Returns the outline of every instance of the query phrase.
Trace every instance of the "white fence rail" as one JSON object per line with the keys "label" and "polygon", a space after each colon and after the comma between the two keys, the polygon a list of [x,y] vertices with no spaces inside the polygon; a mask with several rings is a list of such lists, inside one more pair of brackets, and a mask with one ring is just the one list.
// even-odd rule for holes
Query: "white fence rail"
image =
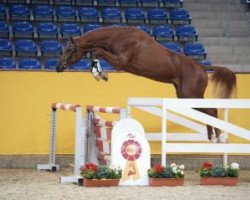
{"label": "white fence rail", "polygon": [[[225,131],[225,137],[227,137],[227,132],[239,137],[250,141],[250,131],[237,125],[227,122],[228,116],[228,109],[234,108],[241,109],[250,109],[250,100],[246,99],[173,99],[151,98],[128,98],[128,114],[131,115],[131,107],[135,107],[144,111],[160,117],[162,118],[162,133],[154,134],[148,134],[147,139],[157,141],[155,140],[162,141],[162,164],[166,166],[166,153],[220,153],[224,154],[224,164],[227,164],[227,154],[230,153],[250,154],[250,144],[228,144],[196,143],[191,143],[189,142],[208,141],[207,138],[206,126],[175,114],[176,113],[198,121],[204,124],[207,124]],[[173,133],[167,133],[167,120],[172,121],[183,126],[193,129],[196,133],[189,134]],[[218,119],[203,113],[192,108],[225,108],[224,120]],[[168,143],[168,141],[172,141],[177,140],[187,141],[190,143]]]}

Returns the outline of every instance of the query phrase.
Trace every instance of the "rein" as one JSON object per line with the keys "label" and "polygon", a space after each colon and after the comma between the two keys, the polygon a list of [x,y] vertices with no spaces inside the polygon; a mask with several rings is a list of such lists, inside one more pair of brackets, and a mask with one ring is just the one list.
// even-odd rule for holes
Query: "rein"
{"label": "rein", "polygon": [[74,47],[72,51],[66,60],[63,64],[64,69],[65,68],[66,68],[70,67],[68,66],[68,62],[72,59],[73,55],[76,54],[74,55],[77,56],[77,54],[74,53],[78,53],[77,52],[77,46],[78,45],[74,44],[73,43]]}

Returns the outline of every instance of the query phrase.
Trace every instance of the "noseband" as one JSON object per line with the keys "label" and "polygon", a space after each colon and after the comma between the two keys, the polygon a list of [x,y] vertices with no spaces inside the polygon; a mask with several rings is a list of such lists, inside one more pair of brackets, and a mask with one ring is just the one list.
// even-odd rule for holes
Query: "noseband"
{"label": "noseband", "polygon": [[72,44],[70,45],[74,45],[72,52],[71,52],[66,60],[62,65],[63,68],[65,69],[69,67],[68,64],[69,62],[72,58],[74,54],[77,56],[77,50],[78,52],[77,45],[76,44]]}

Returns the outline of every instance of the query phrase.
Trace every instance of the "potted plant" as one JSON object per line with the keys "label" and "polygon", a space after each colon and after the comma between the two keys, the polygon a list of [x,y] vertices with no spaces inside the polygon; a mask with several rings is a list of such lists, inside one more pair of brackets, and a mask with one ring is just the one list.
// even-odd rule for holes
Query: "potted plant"
{"label": "potted plant", "polygon": [[87,163],[86,165],[81,167],[81,175],[82,175],[84,179],[83,181],[83,185],[87,187],[101,187],[118,186],[120,178],[122,177],[122,170],[120,167],[116,167],[112,166],[110,167],[100,165],[96,165],[92,163]]}
{"label": "potted plant", "polygon": [[149,186],[182,186],[184,183],[184,176],[185,176],[184,172],[185,166],[183,165],[178,165],[174,163],[170,164],[172,165],[168,165],[165,167],[159,164],[155,164],[152,168],[148,170],[149,184]]}
{"label": "potted plant", "polygon": [[200,178],[201,185],[218,185],[233,186],[237,185],[238,181],[239,171],[240,171],[238,163],[232,163],[228,166],[227,167],[219,166],[213,166],[211,163],[205,162],[202,166],[199,171],[201,179]]}

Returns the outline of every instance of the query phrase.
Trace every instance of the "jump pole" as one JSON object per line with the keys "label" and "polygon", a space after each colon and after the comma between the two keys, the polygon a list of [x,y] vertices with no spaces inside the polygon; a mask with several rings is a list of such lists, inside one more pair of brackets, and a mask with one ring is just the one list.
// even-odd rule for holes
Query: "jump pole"
{"label": "jump pole", "polygon": [[64,111],[71,111],[75,112],[75,151],[74,162],[75,160],[74,167],[74,174],[73,176],[69,176],[61,177],[60,180],[61,183],[65,183],[70,182],[79,183],[80,179],[82,179],[82,177],[80,177],[80,167],[85,164],[85,154],[86,154],[84,146],[86,142],[85,135],[86,135],[85,124],[85,119],[83,119],[82,114],[81,106],[78,104],[69,104],[57,103],[53,103],[51,106],[52,111],[51,114],[51,127],[50,142],[50,146],[49,163],[47,164],[38,164],[37,166],[37,170],[43,170],[58,171],[60,167],[55,163],[56,155],[56,119],[57,111],[58,109]]}

